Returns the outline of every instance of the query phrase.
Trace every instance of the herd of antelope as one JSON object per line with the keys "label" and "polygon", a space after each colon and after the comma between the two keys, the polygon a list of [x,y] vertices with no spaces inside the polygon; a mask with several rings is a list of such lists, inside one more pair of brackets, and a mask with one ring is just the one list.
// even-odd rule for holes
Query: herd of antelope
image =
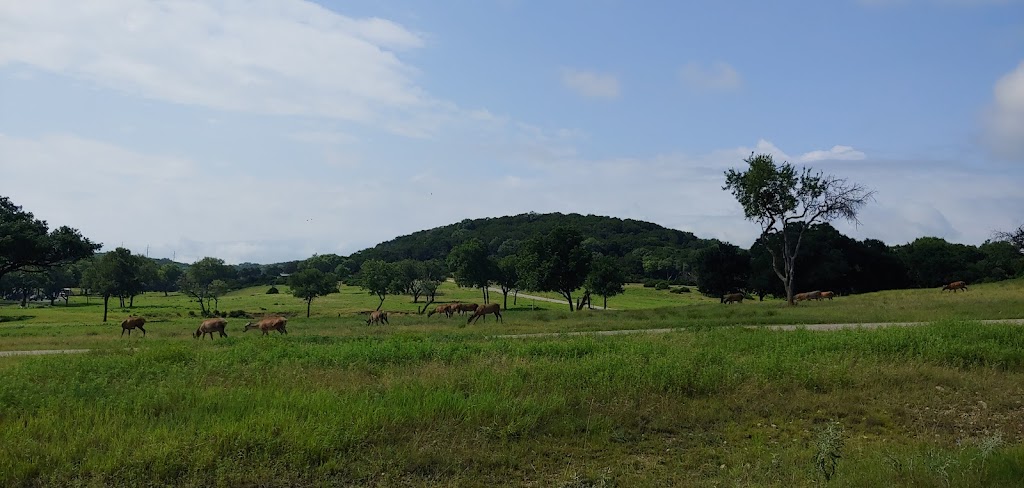
{"label": "herd of antelope", "polygon": [[[428,313],[428,317],[440,312],[451,318],[455,313],[462,314],[472,312],[467,323],[472,323],[489,314],[495,315],[496,319],[503,323],[503,319],[500,310],[500,304],[495,303],[481,306],[475,303],[451,303],[440,305]],[[276,331],[280,334],[287,335],[287,318],[279,316],[267,316],[256,322],[247,322],[243,328],[243,332],[254,329],[262,331],[263,335],[268,335],[270,331]],[[227,337],[226,331],[227,321],[223,318],[216,317],[204,320],[192,334],[195,339],[204,338],[208,334],[212,341],[215,333],[222,337]],[[130,335],[132,330],[137,329],[146,334],[145,326],[146,318],[132,316],[122,321],[122,338],[126,332]],[[384,311],[374,311],[369,314],[366,324],[389,325],[388,313]]]}
{"label": "herd of antelope", "polygon": [[500,310],[500,304],[496,303],[481,305],[474,303],[456,303],[441,304],[428,313],[428,317],[437,314],[443,314],[450,319],[456,314],[463,315],[468,312],[472,313],[468,319],[467,324],[473,323],[481,318],[485,320],[487,315],[494,314],[496,319],[503,323],[503,319]]}
{"label": "herd of antelope", "polygon": [[[814,291],[795,294],[793,298],[797,302],[809,300],[819,300],[826,299],[831,300],[836,296],[834,292],[830,291],[821,291],[818,290]],[[721,297],[720,303],[727,304],[735,302],[740,304],[746,296],[742,293],[732,293],[726,294]],[[968,291],[967,285],[965,281],[957,281],[941,286],[941,291],[951,290],[954,293],[959,290]]]}

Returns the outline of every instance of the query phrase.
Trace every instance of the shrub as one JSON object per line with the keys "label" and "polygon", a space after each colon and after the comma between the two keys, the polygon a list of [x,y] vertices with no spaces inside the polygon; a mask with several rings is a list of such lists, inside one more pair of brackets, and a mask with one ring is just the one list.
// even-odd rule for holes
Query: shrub
{"label": "shrub", "polygon": [[235,318],[248,317],[247,313],[243,310],[234,310],[229,312],[228,312],[227,316],[229,317],[227,318]]}
{"label": "shrub", "polygon": [[663,281],[658,281],[655,286],[656,291],[657,290],[667,290],[671,287],[667,281],[661,280]]}
{"label": "shrub", "polygon": [[643,287],[648,288],[656,287],[655,286],[657,282],[655,281],[657,280],[648,279],[647,279],[643,281]]}
{"label": "shrub", "polygon": [[278,294],[279,292],[280,291],[276,288],[277,287],[273,285],[267,290],[266,294]]}
{"label": "shrub", "polygon": [[689,288],[685,286],[681,286],[683,287],[674,288],[670,290],[671,293],[680,294],[685,293],[689,293],[691,292],[690,288]]}

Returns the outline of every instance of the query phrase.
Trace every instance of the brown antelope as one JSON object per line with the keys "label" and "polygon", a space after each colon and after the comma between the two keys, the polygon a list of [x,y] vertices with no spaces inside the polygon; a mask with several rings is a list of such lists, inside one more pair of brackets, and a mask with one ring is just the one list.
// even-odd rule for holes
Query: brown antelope
{"label": "brown antelope", "polygon": [[389,324],[387,316],[387,312],[383,311],[374,311],[371,312],[367,321],[368,326],[374,323],[381,325]]}
{"label": "brown antelope", "polygon": [[196,338],[205,337],[206,334],[209,334],[212,341],[215,332],[219,333],[220,337],[227,337],[225,330],[227,323],[225,319],[221,318],[212,318],[203,321],[194,333],[192,337]]}
{"label": "brown antelope", "polygon": [[478,309],[479,305],[475,303],[470,303],[466,304],[462,303],[456,303],[458,304],[453,304],[451,308],[452,312],[456,311],[461,315],[467,312],[474,312]]}
{"label": "brown antelope", "polygon": [[470,324],[482,317],[492,313],[503,323],[503,319],[500,313],[500,303],[493,303],[480,306],[476,309],[474,314],[468,318],[467,324]]}
{"label": "brown antelope", "polygon": [[441,313],[445,314],[450,319],[452,315],[452,306],[456,304],[443,304],[439,305],[433,310],[428,313],[428,317],[432,316],[432,315],[437,313]]}
{"label": "brown antelope", "polygon": [[835,295],[834,292],[830,291],[822,291],[818,299],[819,300],[827,298],[827,299],[832,300]]}
{"label": "brown antelope", "polygon": [[261,319],[255,324],[248,322],[244,327],[243,333],[251,329],[258,329],[262,331],[263,335],[268,335],[269,331],[276,330],[281,334],[287,334],[286,325],[288,320],[284,317],[276,316],[269,316]]}
{"label": "brown antelope", "polygon": [[742,293],[732,293],[730,294],[726,294],[722,296],[720,303],[728,304],[734,302],[742,303],[744,296]]}
{"label": "brown antelope", "polygon": [[954,293],[958,290],[968,291],[967,285],[965,281],[956,281],[942,286],[942,291],[949,290]]}
{"label": "brown antelope", "polygon": [[130,337],[131,330],[136,328],[142,331],[145,338],[146,332],[143,326],[146,321],[144,317],[129,317],[121,323],[122,328],[122,332],[121,336],[124,336],[125,331],[127,331]]}
{"label": "brown antelope", "polygon": [[801,293],[794,295],[794,301],[801,301],[815,299],[820,299],[822,291],[813,291],[809,292]]}

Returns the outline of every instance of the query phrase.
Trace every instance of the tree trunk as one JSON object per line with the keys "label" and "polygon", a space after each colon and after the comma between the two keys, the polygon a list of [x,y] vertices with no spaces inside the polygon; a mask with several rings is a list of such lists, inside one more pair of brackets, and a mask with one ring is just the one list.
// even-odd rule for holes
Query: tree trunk
{"label": "tree trunk", "polygon": [[378,295],[380,299],[380,303],[376,309],[378,312],[381,308],[386,297]]}
{"label": "tree trunk", "polygon": [[29,292],[27,288],[22,288],[22,293],[21,308],[26,308],[27,306],[28,296]]}
{"label": "tree trunk", "polygon": [[571,294],[571,292],[562,292],[562,295],[567,299],[570,311],[575,311],[573,302]]}
{"label": "tree trunk", "polygon": [[422,315],[424,312],[425,314],[429,307],[433,302],[433,296],[428,296],[428,300],[425,304],[422,309],[418,309],[417,313]]}
{"label": "tree trunk", "polygon": [[606,311],[607,309],[607,301],[608,297],[607,295],[603,295],[603,307]]}
{"label": "tree trunk", "polygon": [[129,304],[129,308],[133,308],[134,298],[135,295],[131,295],[130,297]]}
{"label": "tree trunk", "polygon": [[507,303],[508,290],[504,288],[502,289],[503,295],[503,309],[508,310]]}
{"label": "tree trunk", "polygon": [[520,290],[516,289],[514,292],[514,305],[518,304],[517,303],[517,299],[518,291]]}
{"label": "tree trunk", "polygon": [[312,298],[308,298],[307,301],[307,318],[311,317],[310,316],[311,304]]}
{"label": "tree trunk", "polygon": [[103,296],[104,300],[104,309],[103,322],[106,323],[107,321],[108,312],[108,308],[109,294],[106,294]]}

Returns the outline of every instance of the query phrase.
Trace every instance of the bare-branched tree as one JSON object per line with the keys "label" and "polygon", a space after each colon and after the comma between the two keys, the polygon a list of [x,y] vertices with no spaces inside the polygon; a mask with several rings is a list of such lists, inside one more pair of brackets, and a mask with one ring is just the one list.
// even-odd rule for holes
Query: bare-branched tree
{"label": "bare-branched tree", "polygon": [[788,302],[795,305],[793,285],[796,269],[796,262],[804,232],[813,224],[842,219],[859,224],[857,217],[859,211],[876,193],[859,184],[806,168],[798,169],[788,162],[777,165],[770,154],[753,154],[743,161],[749,165],[746,171],[729,170],[725,172],[726,184],[723,189],[731,191],[743,208],[746,219],[760,224],[762,229],[761,237],[772,257],[773,270],[784,285]]}

